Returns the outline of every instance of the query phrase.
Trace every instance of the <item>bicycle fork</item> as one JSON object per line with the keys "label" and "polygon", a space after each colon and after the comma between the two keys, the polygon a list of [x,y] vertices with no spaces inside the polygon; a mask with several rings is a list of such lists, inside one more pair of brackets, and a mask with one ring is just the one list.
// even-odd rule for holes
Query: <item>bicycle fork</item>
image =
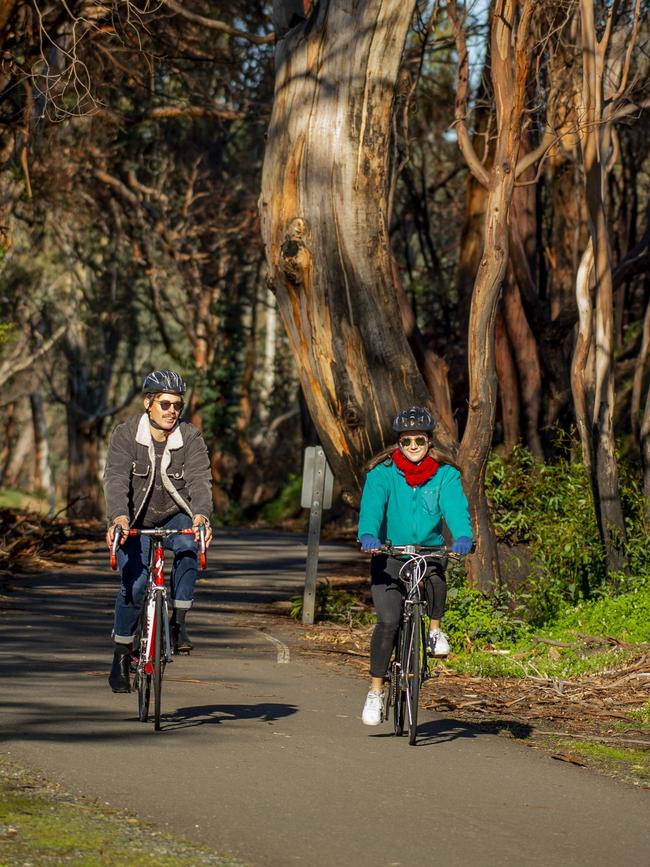
{"label": "bicycle fork", "polygon": [[159,609],[162,615],[161,634],[163,645],[161,649],[161,660],[171,662],[171,645],[164,576],[164,552],[162,542],[158,541],[155,545],[153,557],[153,586],[154,592],[149,595],[146,608],[147,634],[145,651],[144,672],[149,675],[153,674],[155,665],[155,644],[157,632],[156,615],[156,598],[158,594],[162,594],[162,604]]}

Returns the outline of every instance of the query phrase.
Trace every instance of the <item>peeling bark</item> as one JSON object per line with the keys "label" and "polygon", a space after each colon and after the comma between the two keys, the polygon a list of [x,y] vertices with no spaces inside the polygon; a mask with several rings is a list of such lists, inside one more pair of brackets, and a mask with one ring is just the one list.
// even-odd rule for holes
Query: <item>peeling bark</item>
{"label": "peeling bark", "polygon": [[637,0],[629,34],[624,29],[613,31],[615,9],[610,9],[602,38],[597,38],[595,12],[592,0],[580,0],[580,19],[582,34],[582,93],[578,98],[579,130],[583,159],[587,213],[592,262],[594,301],[590,352],[593,356],[594,384],[593,394],[585,407],[585,421],[589,440],[585,461],[590,463],[596,514],[609,570],[618,570],[623,566],[622,543],[626,535],[620,497],[614,437],[614,380],[615,374],[613,284],[610,243],[605,203],[607,174],[611,166],[611,156],[614,107],[625,91],[629,69],[626,60],[629,56],[629,40],[634,41],[640,8]]}
{"label": "peeling bark", "polygon": [[[461,149],[471,171],[488,190],[483,237],[483,251],[473,290],[469,328],[468,358],[469,380],[469,407],[467,423],[459,451],[460,464],[463,468],[463,480],[478,541],[477,550],[470,563],[471,579],[482,589],[489,590],[499,583],[500,574],[495,537],[484,488],[485,472],[492,440],[497,402],[497,383],[495,349],[495,329],[498,305],[508,260],[508,215],[513,194],[521,136],[529,61],[529,33],[533,4],[528,0],[520,4],[511,0],[500,0],[495,6],[491,22],[491,73],[495,96],[496,114],[496,138],[493,162],[489,172],[481,165],[465,133],[460,132],[464,126],[462,106],[457,105],[457,125]],[[449,9],[454,21],[460,57],[466,56],[464,37],[454,5]],[[466,91],[462,61],[458,88]]]}
{"label": "peeling bark", "polygon": [[[399,409],[414,402],[430,406],[433,402],[407,342],[394,289],[386,214],[389,178],[388,154],[395,83],[415,1],[375,0],[360,4],[323,0],[305,23],[293,28],[277,45],[275,96],[264,163],[260,209],[269,275],[296,364],[305,399],[329,461],[348,502],[358,502],[364,462],[392,441],[391,418]],[[442,422],[435,431],[437,447],[453,456],[456,441]]]}

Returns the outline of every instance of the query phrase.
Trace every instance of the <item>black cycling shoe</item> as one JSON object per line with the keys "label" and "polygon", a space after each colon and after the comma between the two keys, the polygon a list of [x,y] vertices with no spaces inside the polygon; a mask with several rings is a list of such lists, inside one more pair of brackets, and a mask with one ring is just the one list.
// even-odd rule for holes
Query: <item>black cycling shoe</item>
{"label": "black cycling shoe", "polygon": [[127,693],[131,692],[130,668],[131,664],[131,655],[130,648],[126,647],[122,650],[120,646],[115,648],[112,665],[108,680],[110,688],[116,693]]}
{"label": "black cycling shoe", "polygon": [[195,648],[190,639],[184,622],[173,624],[173,634],[174,652],[189,652]]}

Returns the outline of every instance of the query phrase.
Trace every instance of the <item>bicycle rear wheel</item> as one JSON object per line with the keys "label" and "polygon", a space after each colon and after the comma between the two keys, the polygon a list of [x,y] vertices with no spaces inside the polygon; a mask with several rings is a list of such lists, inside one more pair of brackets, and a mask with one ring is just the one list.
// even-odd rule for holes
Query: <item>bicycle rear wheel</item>
{"label": "bicycle rear wheel", "polygon": [[153,676],[154,698],[154,728],[156,731],[160,730],[161,699],[162,681],[164,663],[163,636],[163,613],[162,594],[157,592],[156,597],[154,627],[154,640],[155,644],[154,653],[154,667]]}

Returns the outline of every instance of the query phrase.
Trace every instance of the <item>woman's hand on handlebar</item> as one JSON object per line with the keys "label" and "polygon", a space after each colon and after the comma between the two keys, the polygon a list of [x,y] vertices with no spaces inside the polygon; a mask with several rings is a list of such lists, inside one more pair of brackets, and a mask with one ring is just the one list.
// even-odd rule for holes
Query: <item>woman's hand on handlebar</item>
{"label": "woman's hand on handlebar", "polygon": [[128,537],[129,525],[128,517],[123,515],[115,518],[111,526],[109,526],[106,535],[106,542],[109,548],[112,548],[116,529],[119,525],[122,531],[119,540],[119,544],[123,545]]}
{"label": "woman's hand on handlebar", "polygon": [[382,546],[382,544],[379,538],[370,534],[365,534],[360,537],[359,541],[361,546],[361,550],[366,553],[380,553]]}
{"label": "woman's hand on handlebar", "polygon": [[454,540],[451,549],[452,553],[464,556],[472,553],[474,546],[473,540],[469,537],[464,536],[460,536]]}

